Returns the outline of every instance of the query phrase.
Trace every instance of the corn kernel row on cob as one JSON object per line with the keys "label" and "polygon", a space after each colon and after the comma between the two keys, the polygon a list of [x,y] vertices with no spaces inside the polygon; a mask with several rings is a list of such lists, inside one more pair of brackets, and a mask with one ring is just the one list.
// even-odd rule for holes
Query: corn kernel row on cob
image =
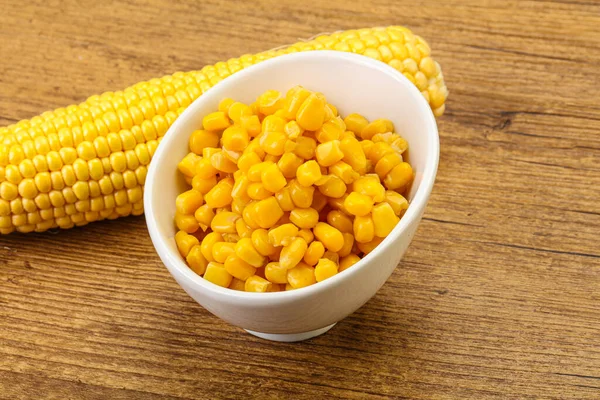
{"label": "corn kernel row on cob", "polygon": [[143,189],[148,165],[162,137],[181,112],[194,100],[219,81],[244,68],[270,58],[295,52],[326,49],[358,53],[384,62],[401,72],[417,86],[432,108],[436,117],[443,114],[448,93],[439,64],[430,57],[430,49],[426,42],[403,27],[394,27],[354,30],[325,35],[281,49],[243,56],[187,73],[180,72],[160,78],[139,83],[120,92],[109,92],[91,97],[81,104],[60,108],[0,129],[0,233],[42,231],[52,228],[67,228],[83,225],[93,221],[143,213]]}

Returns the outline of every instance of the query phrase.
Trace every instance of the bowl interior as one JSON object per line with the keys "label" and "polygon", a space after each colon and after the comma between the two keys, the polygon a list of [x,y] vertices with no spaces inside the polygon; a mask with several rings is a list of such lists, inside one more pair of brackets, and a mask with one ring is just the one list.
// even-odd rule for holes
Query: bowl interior
{"label": "bowl interior", "polygon": [[[393,122],[396,129],[409,143],[410,162],[415,171],[415,179],[408,195],[411,205],[401,222],[411,214],[411,208],[425,206],[437,170],[438,148],[437,128],[430,108],[417,89],[401,74],[385,64],[358,55],[329,51],[319,51],[282,56],[250,67],[235,74],[216,85],[191,104],[170,129],[162,141],[154,158],[149,172],[145,199],[148,223],[154,240],[156,233],[162,237],[173,258],[180,258],[173,239],[176,231],[173,221],[175,213],[175,197],[187,188],[177,169],[177,164],[188,152],[188,141],[192,132],[202,127],[202,118],[207,114],[216,110],[220,101],[227,97],[249,104],[260,94],[269,89],[279,90],[283,93],[295,85],[301,85],[311,90],[322,92],[330,103],[337,107],[342,117],[354,112],[364,115],[367,119],[386,118]],[[391,234],[398,234],[398,228]]]}

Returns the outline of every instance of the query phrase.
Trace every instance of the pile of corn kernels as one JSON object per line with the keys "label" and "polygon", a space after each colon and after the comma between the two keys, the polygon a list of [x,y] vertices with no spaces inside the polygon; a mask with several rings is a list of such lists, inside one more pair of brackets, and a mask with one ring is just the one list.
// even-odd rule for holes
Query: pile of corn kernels
{"label": "pile of corn kernels", "polygon": [[350,267],[375,248],[393,229],[409,205],[404,194],[413,180],[413,169],[402,157],[409,145],[394,130],[392,122],[381,118],[370,122],[359,114],[350,114],[344,120],[322,94],[298,86],[289,90],[285,96],[274,90],[265,91],[251,106],[225,98],[219,105],[218,110],[204,117],[203,128],[192,133],[189,141],[190,153],[179,163],[178,168],[192,188],[177,196],[175,222],[178,229],[175,239],[179,251],[193,271],[216,285],[249,292],[271,292],[296,289],[320,282]]}

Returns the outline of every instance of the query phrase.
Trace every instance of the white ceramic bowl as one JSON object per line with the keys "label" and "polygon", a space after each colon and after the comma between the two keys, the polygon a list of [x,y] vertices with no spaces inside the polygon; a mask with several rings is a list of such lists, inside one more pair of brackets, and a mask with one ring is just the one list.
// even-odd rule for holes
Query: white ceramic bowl
{"label": "white ceramic bowl", "polygon": [[[400,73],[383,63],[359,55],[330,51],[315,51],[281,56],[247,68],[220,82],[191,104],[170,128],[155,154],[147,176],[144,199],[146,220],[152,241],[161,259],[175,279],[188,294],[210,312],[228,322],[266,339],[285,341],[303,340],[323,333],[367,302],[385,282],[396,267],[411,241],[420,221],[434,183],[439,157],[439,140],[435,119],[427,103],[417,89]],[[410,206],[393,231],[376,249],[352,267],[323,282],[301,289],[285,292],[263,293],[246,293],[223,288],[206,281],[189,269],[178,252],[174,239],[176,229],[173,222],[176,196],[184,190],[184,180],[177,171],[177,164],[188,152],[188,139],[193,131],[200,128],[203,116],[216,110],[220,100],[227,97],[247,103],[253,102],[259,94],[269,89],[276,89],[283,93],[297,84],[323,93],[329,102],[336,106],[342,116],[356,111],[369,119],[386,118],[392,120],[397,130],[409,143],[410,162],[415,171],[415,179],[409,194]]]}

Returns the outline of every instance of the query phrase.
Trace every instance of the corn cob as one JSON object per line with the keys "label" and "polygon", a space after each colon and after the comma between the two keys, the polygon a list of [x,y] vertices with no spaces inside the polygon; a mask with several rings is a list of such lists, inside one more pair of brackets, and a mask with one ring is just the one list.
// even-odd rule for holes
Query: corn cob
{"label": "corn cob", "polygon": [[401,72],[421,91],[437,117],[443,114],[448,93],[439,64],[430,57],[430,48],[424,40],[403,26],[354,30],[319,36],[312,40],[298,43],[291,46],[254,55],[249,54],[187,73],[180,72],[134,85],[122,91],[92,96],[80,104],[57,109],[0,129],[0,233],[43,231],[53,228],[65,229],[99,220],[143,213],[143,189],[148,165],[161,139],[173,122],[189,104],[218,82],[241,69],[276,56],[295,52],[327,49],[361,54],[384,62]]}

